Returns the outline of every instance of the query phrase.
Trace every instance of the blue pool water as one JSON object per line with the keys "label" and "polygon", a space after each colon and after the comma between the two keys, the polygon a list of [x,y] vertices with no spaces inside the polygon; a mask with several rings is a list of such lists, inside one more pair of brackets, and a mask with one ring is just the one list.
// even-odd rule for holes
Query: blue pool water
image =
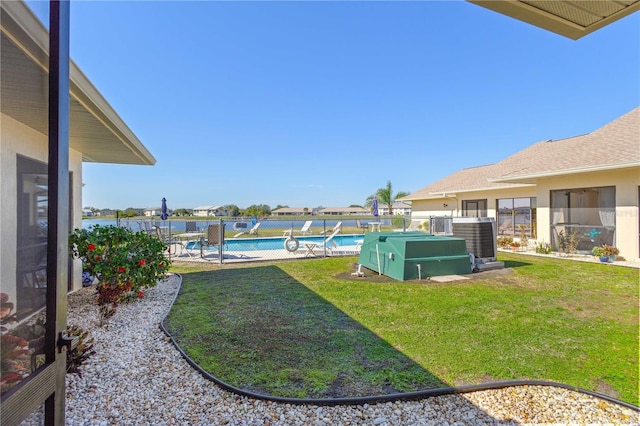
{"label": "blue pool water", "polygon": [[[251,238],[225,239],[224,251],[241,251],[264,250],[279,250],[284,248],[285,237]],[[332,240],[339,246],[354,246],[359,242],[363,242],[363,235],[337,235]],[[301,237],[295,236],[302,247],[305,242],[312,242],[320,243],[326,238],[322,236],[305,236]],[[201,247],[199,242],[188,242],[186,248],[190,250],[197,250]],[[217,251],[217,247],[214,246],[210,249]],[[210,248],[205,247],[205,251]]]}

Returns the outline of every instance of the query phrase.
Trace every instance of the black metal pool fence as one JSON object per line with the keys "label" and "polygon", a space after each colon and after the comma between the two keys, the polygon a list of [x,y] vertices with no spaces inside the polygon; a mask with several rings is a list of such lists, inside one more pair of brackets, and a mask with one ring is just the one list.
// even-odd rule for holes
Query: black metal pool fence
{"label": "black metal pool fence", "polygon": [[[205,218],[188,217],[183,219],[160,220],[156,219],[120,219],[116,222],[94,220],[90,222],[103,225],[114,224],[137,232],[141,231],[157,234],[167,245],[169,254],[173,260],[196,261],[211,261],[221,263],[287,259],[344,255],[357,255],[362,234],[371,231],[409,230],[411,226],[411,217],[396,216],[374,217],[335,216],[319,218],[318,217],[299,217],[292,218]],[[83,223],[83,227],[90,227],[89,223]]]}

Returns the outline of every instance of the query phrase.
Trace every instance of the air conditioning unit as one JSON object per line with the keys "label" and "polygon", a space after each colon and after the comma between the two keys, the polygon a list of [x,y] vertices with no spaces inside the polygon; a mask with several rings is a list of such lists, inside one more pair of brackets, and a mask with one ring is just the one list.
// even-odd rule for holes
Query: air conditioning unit
{"label": "air conditioning unit", "polygon": [[468,252],[475,257],[476,270],[500,269],[504,267],[504,262],[496,262],[497,252],[497,230],[494,218],[484,217],[454,217],[452,223],[453,236],[465,239]]}

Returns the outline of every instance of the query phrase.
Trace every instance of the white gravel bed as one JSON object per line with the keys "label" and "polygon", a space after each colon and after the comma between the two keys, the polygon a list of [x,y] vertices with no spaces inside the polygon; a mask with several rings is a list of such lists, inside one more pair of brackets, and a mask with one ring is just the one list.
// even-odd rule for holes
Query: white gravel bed
{"label": "white gravel bed", "polygon": [[[549,386],[523,386],[427,398],[417,401],[385,403],[353,406],[302,406],[249,399],[223,390],[194,371],[157,326],[168,310],[180,283],[180,276],[173,276],[153,289],[147,290],[144,298],[137,302],[119,305],[115,316],[101,327],[97,306],[92,303],[94,288],[85,288],[69,296],[68,321],[90,331],[95,339],[96,354],[81,367],[82,377],[67,373],[66,425],[344,425],[477,425],[512,424],[640,424],[638,412],[585,394]],[[22,424],[42,424],[42,413],[36,413]]]}

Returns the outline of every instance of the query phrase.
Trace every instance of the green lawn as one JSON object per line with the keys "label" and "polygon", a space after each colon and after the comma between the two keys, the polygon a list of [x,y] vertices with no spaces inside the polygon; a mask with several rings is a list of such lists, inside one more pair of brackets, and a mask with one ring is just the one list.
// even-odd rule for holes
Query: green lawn
{"label": "green lawn", "polygon": [[227,265],[203,272],[192,267],[173,268],[183,274],[183,288],[166,321],[168,329],[191,358],[216,377],[233,386],[269,395],[312,398],[364,396],[501,380],[524,379],[549,380],[593,390],[638,405],[638,335],[639,269],[561,259],[501,253],[500,258],[510,270],[505,274],[472,275],[472,280],[441,283],[426,281],[398,282],[385,277],[351,278],[357,258],[332,258],[252,265]]}

